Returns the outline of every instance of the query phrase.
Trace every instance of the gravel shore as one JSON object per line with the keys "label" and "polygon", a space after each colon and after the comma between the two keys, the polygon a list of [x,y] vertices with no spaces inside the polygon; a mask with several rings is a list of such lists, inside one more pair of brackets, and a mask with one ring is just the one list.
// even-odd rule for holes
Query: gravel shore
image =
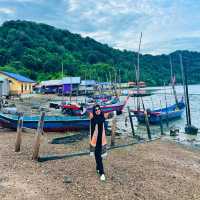
{"label": "gravel shore", "polygon": [[[16,132],[1,130],[0,135],[0,200],[36,200],[80,200],[78,199],[96,200],[100,199],[105,200],[118,200],[122,199],[127,200],[173,200],[171,199],[181,200],[200,199],[200,161],[199,152],[190,150],[171,142],[157,140],[153,142],[144,144],[138,144],[124,148],[110,150],[107,158],[104,162],[107,181],[101,183],[95,171],[95,165],[94,158],[89,156],[84,156],[45,162],[41,163],[31,160],[34,137],[33,134],[23,133],[21,152],[15,154],[14,147]],[[58,154],[68,153],[81,150],[87,148],[87,142],[85,141],[81,148],[79,143],[64,145],[55,145],[47,143],[53,138],[60,135],[48,134],[43,137],[40,151],[40,155],[60,153]]]}

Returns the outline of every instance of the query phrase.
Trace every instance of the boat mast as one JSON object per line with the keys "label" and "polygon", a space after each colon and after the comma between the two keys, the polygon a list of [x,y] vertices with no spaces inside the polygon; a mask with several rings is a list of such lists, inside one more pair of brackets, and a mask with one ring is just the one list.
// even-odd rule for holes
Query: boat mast
{"label": "boat mast", "polygon": [[180,54],[181,67],[183,72],[184,81],[185,97],[186,104],[187,116],[187,125],[190,126],[191,126],[191,122],[190,107],[189,103],[188,88],[188,84],[187,75],[187,71],[186,66],[183,66],[182,59],[182,55]]}
{"label": "boat mast", "polygon": [[118,79],[119,83],[119,89],[121,95],[121,73],[119,68],[119,81]]}
{"label": "boat mast", "polygon": [[87,89],[86,86],[87,88],[86,81],[86,70],[85,72],[85,99],[86,97]]}
{"label": "boat mast", "polygon": [[[62,81],[63,81],[64,75],[64,69],[63,64],[63,60],[62,58],[61,65],[61,69],[62,69],[61,73],[62,77]],[[63,99],[64,93],[64,84],[62,84],[62,101],[64,101],[64,97]]]}
{"label": "boat mast", "polygon": [[171,56],[169,57],[170,61],[170,65],[171,77],[171,81],[173,93],[175,100],[176,105],[178,106],[178,100],[175,88],[175,74],[173,74],[173,68],[172,63]]}
{"label": "boat mast", "polygon": [[[142,37],[142,33],[141,31],[139,45],[138,51],[137,62],[136,77],[137,92],[137,96],[139,96],[139,85],[140,75],[140,71],[139,64],[140,66],[139,59],[140,53],[141,43]],[[137,110],[140,110],[140,105],[139,98],[137,98]]]}
{"label": "boat mast", "polygon": [[187,66],[184,66],[183,68],[182,57],[183,56],[179,55],[180,57],[181,64],[182,74],[184,75],[182,75],[184,79],[183,78],[184,82],[184,87],[185,85],[184,89],[185,93],[186,109],[186,112],[187,124],[185,128],[185,133],[188,134],[196,135],[198,131],[198,128],[197,128],[191,124],[191,120],[190,107],[189,97],[188,90],[188,86],[187,71]]}
{"label": "boat mast", "polygon": [[70,101],[71,103],[72,95],[72,77],[70,75]]}
{"label": "boat mast", "polygon": [[179,54],[180,61],[181,71],[183,86],[184,92],[184,96],[186,107],[186,115],[187,125],[189,125],[188,112],[188,108],[187,104],[188,104],[186,96],[186,91],[185,78],[183,65],[182,60],[182,56],[183,55]]}
{"label": "boat mast", "polygon": [[64,77],[64,73],[63,66],[63,59],[61,64],[62,70],[62,79]]}

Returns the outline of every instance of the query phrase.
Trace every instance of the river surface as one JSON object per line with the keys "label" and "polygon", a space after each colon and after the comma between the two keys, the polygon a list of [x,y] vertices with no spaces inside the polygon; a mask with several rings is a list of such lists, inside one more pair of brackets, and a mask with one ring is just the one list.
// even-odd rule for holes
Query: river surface
{"label": "river surface", "polygon": [[[189,95],[190,105],[192,124],[193,125],[199,128],[199,133],[195,136],[188,135],[184,133],[184,129],[186,122],[186,116],[184,111],[182,118],[168,123],[169,125],[164,124],[164,131],[168,139],[176,141],[187,145],[191,145],[195,147],[200,148],[200,85],[189,85]],[[162,108],[166,107],[166,103],[168,105],[174,104],[175,102],[174,96],[173,96],[171,87],[149,87],[148,90],[152,90],[153,95],[144,97],[143,98],[144,103],[146,108],[154,109],[162,107]],[[125,125],[125,120],[128,116],[127,107],[125,107],[123,115],[117,117],[118,128],[120,132],[131,132],[131,129],[129,119],[128,120],[128,126]],[[136,134],[146,138],[147,136],[146,129],[147,128],[143,125],[138,124],[136,119],[133,119]],[[156,137],[160,136],[160,126],[151,125],[152,137]],[[169,132],[171,127],[175,127],[179,129],[179,132],[178,136],[174,137],[169,136]],[[132,108],[136,108],[136,98],[130,96],[127,106],[130,106]],[[183,86],[176,86],[177,95],[180,100],[183,95]],[[123,101],[126,97],[121,97]]]}

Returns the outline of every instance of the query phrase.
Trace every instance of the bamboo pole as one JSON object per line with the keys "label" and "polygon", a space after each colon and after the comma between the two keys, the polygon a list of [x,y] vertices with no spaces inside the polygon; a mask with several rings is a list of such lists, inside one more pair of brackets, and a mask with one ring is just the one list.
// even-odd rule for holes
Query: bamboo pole
{"label": "bamboo pole", "polygon": [[41,117],[40,115],[40,120],[38,122],[37,133],[36,131],[35,142],[33,148],[33,154],[32,159],[34,160],[38,160],[39,151],[40,145],[40,139],[43,132],[44,121],[45,113],[46,112],[42,112]]}
{"label": "bamboo pole", "polygon": [[17,133],[15,147],[15,152],[19,152],[20,150],[22,139],[22,134],[23,120],[23,113],[19,113],[18,122],[17,129]]}

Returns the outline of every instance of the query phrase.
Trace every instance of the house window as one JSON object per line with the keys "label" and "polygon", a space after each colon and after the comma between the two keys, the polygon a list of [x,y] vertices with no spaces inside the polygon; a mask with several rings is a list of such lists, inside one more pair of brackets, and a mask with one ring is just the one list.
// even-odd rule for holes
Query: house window
{"label": "house window", "polygon": [[30,83],[29,88],[30,92],[32,88]]}
{"label": "house window", "polygon": [[23,94],[23,84],[21,84],[21,91]]}
{"label": "house window", "polygon": [[25,84],[25,92],[27,89],[27,84]]}

